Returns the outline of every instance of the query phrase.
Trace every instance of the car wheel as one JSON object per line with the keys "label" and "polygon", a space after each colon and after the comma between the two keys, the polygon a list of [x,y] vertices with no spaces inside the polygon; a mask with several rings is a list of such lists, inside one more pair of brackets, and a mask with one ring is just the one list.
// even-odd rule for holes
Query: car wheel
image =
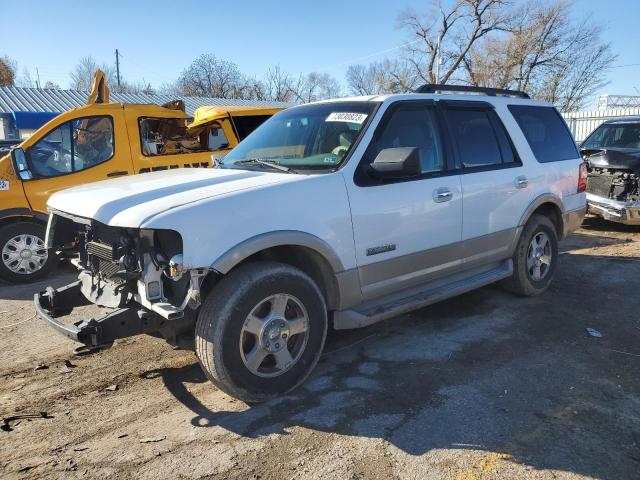
{"label": "car wheel", "polygon": [[525,296],[532,296],[539,295],[547,289],[552,280],[558,260],[558,242],[556,230],[550,219],[543,215],[535,214],[529,220],[525,226],[520,237],[513,256],[514,271],[512,276],[503,282],[504,287],[514,293]]}
{"label": "car wheel", "polygon": [[36,280],[45,276],[54,268],[57,259],[54,253],[47,250],[45,243],[45,227],[39,224],[31,222],[17,222],[6,225],[0,229],[0,278],[11,283],[22,283]]}
{"label": "car wheel", "polygon": [[305,380],[319,360],[326,337],[328,321],[325,302],[321,291],[312,279],[302,271],[289,265],[272,262],[254,262],[232,271],[218,282],[207,296],[198,314],[196,325],[196,354],[207,377],[219,388],[230,395],[249,403],[264,401],[292,390]]}

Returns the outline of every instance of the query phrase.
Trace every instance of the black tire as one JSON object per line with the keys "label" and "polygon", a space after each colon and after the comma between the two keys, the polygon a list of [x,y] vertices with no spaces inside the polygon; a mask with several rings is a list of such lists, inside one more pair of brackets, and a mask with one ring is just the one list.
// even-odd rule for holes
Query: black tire
{"label": "black tire", "polygon": [[[201,366],[207,377],[219,388],[230,395],[249,403],[261,402],[290,391],[302,383],[308,376],[320,358],[326,337],[328,321],[325,301],[319,288],[311,278],[300,270],[285,264],[259,261],[240,266],[221,279],[208,294],[198,314],[195,335],[196,352]],[[247,366],[243,358],[241,339],[245,321],[256,306],[271,296],[282,294],[292,296],[304,306],[308,320],[304,346],[298,346],[299,355],[296,361],[276,376],[266,378],[253,373]],[[294,333],[289,340],[293,342]]]}
{"label": "black tire", "polygon": [[24,283],[34,281],[44,277],[50,273],[55,267],[57,263],[57,259],[55,252],[49,251],[47,259],[40,268],[32,272],[12,271],[5,262],[10,262],[9,257],[3,251],[6,245],[13,239],[21,235],[26,235],[38,237],[44,243],[46,230],[45,226],[34,222],[24,221],[19,221],[0,228],[0,279],[10,283]]}
{"label": "black tire", "polygon": [[[535,296],[541,294],[547,289],[551,282],[559,259],[558,252],[558,239],[556,230],[553,223],[548,217],[538,214],[534,214],[529,220],[525,226],[518,241],[513,257],[514,272],[512,276],[504,280],[502,284],[507,290],[518,295],[527,296]],[[551,255],[550,263],[541,279],[534,279],[532,274],[527,264],[530,248],[533,238],[544,234],[549,239],[549,248]]]}

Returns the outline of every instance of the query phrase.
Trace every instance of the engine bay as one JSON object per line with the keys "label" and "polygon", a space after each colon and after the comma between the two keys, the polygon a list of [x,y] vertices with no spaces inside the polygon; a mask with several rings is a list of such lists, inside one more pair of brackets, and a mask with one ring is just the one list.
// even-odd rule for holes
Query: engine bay
{"label": "engine bay", "polygon": [[[82,281],[82,293],[91,302],[104,307],[119,308],[130,302],[139,291],[139,282],[142,281],[147,291],[147,298],[154,300],[181,303],[189,287],[188,275],[181,278],[170,278],[167,274],[171,259],[182,252],[182,239],[177,232],[169,230],[150,230],[128,229],[104,225],[96,221],[78,222],[64,216],[52,214],[50,227],[49,246],[58,249],[64,248],[73,257],[72,262],[81,272],[79,277]],[[148,282],[146,278],[149,271],[155,272],[154,282]]]}
{"label": "engine bay", "polygon": [[588,167],[588,175],[587,192],[606,198],[626,202],[636,201],[640,199],[639,183],[640,177],[639,175],[629,171],[594,167]]}

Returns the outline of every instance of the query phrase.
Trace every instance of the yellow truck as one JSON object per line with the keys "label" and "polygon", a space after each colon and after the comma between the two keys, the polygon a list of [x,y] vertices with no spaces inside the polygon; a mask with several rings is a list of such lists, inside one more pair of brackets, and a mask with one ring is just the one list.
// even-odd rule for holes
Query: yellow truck
{"label": "yellow truck", "polygon": [[194,122],[189,125],[183,102],[177,101],[164,105],[111,103],[103,72],[97,72],[87,105],[67,111],[51,120],[0,160],[0,279],[11,282],[31,281],[47,274],[57,263],[57,255],[47,251],[44,241],[47,217],[46,202],[52,193],[69,187],[115,177],[165,169],[210,167],[263,122],[282,108],[204,106],[196,110]]}

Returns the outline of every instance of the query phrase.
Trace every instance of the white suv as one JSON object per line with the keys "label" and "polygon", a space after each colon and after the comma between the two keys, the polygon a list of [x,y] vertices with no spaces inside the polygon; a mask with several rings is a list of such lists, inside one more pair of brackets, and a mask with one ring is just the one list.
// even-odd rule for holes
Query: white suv
{"label": "white suv", "polygon": [[[565,122],[551,105],[529,99],[523,92],[426,85],[415,93],[332,100],[294,107],[273,116],[226,156],[216,168],[156,172],[90,184],[54,194],[49,201],[51,214],[46,241],[51,249],[74,243],[78,251],[79,281],[63,288],[39,293],[35,299],[38,314],[60,331],[90,347],[109,345],[114,339],[142,333],[160,335],[177,345],[192,344],[207,376],[222,390],[248,402],[260,401],[293,389],[309,375],[321,353],[330,324],[337,330],[362,327],[496,281],[519,295],[536,295],[548,288],[558,261],[558,241],[580,225],[585,212],[586,170]],[[111,308],[105,316],[69,325],[56,318],[87,302]]]}

